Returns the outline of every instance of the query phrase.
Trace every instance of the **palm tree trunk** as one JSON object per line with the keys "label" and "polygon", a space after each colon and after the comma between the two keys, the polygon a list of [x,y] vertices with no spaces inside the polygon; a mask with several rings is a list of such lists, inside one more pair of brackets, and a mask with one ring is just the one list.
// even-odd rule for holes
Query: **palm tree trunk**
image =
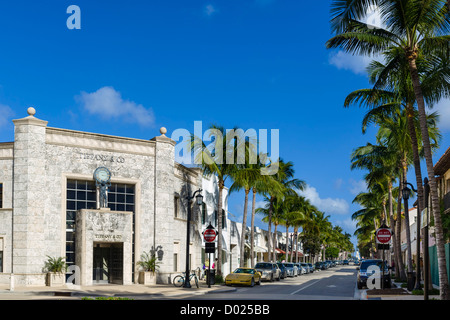
{"label": "palm tree trunk", "polygon": [[[405,204],[404,208],[405,214],[405,230],[406,234],[407,254],[407,262],[408,272],[412,272],[413,268],[412,263],[411,240],[410,229],[409,208],[407,208],[407,201],[409,200],[405,200]],[[407,164],[406,155],[402,161],[403,173],[403,177],[404,181],[408,181],[406,180],[407,174]]]}
{"label": "palm tree trunk", "polygon": [[274,242],[273,250],[273,254],[272,258],[275,263],[277,260],[276,255],[276,251],[277,235],[277,223],[275,223],[273,238],[273,244]]}
{"label": "palm tree trunk", "polygon": [[272,221],[273,205],[274,197],[271,197],[269,205],[268,225],[268,259],[269,261],[273,260],[272,257],[273,257],[271,249],[273,247],[272,244],[273,241],[271,233],[271,225]]}
{"label": "palm tree trunk", "polygon": [[410,52],[408,60],[410,69],[411,77],[418,107],[420,127],[423,141],[424,152],[428,175],[430,190],[432,206],[431,205],[435,224],[435,229],[439,276],[440,296],[441,300],[449,300],[450,296],[447,271],[446,269],[445,242],[443,235],[443,231],[437,187],[433,164],[430,141],[428,131],[425,104],[421,88],[419,75],[416,64],[417,52]]}
{"label": "palm tree trunk", "polygon": [[417,207],[416,230],[416,288],[420,288],[420,250],[421,212],[424,207],[424,191],[422,181],[421,169],[419,152],[419,148],[414,121],[414,111],[412,105],[407,105],[407,113],[408,127],[410,136],[413,153],[413,160],[415,172],[416,179],[418,203]]}
{"label": "palm tree trunk", "polygon": [[[286,256],[285,258],[286,262],[289,261],[289,254],[288,250],[289,238],[289,233],[288,228],[289,230],[289,225],[290,224],[286,223]],[[292,249],[292,246],[291,247]],[[292,250],[291,251],[292,253]]]}
{"label": "palm tree trunk", "polygon": [[[393,233],[392,241],[394,253],[394,257],[395,265],[398,266],[397,245],[397,238],[395,235],[395,222],[393,212],[393,202],[392,187],[392,183],[393,182],[389,181],[388,192],[388,197],[389,215],[390,227]],[[398,272],[396,267],[396,275],[398,278]]]}
{"label": "palm tree trunk", "polygon": [[295,252],[295,258],[294,262],[297,263],[298,263],[298,229],[297,225],[294,229]]}
{"label": "palm tree trunk", "polygon": [[215,264],[217,275],[221,276],[222,274],[222,199],[223,195],[224,183],[223,179],[219,177],[219,189],[218,210],[218,217],[217,226],[218,232],[217,259],[217,263],[215,263]]}
{"label": "palm tree trunk", "polygon": [[397,256],[397,259],[396,276],[400,277],[401,281],[406,281],[406,277],[405,270],[402,257],[401,248],[401,224],[402,226],[401,219],[401,211],[402,196],[401,191],[403,187],[403,181],[402,177],[400,177],[399,188],[399,193],[397,201],[397,215],[396,228],[396,232],[397,242],[396,240],[397,247],[395,248],[395,252]]}
{"label": "palm tree trunk", "polygon": [[245,246],[246,238],[245,240],[246,230],[247,217],[248,199],[249,189],[246,189],[245,192],[244,210],[243,217],[242,228],[240,248],[240,267],[244,267],[245,263],[244,258],[245,260],[245,256],[244,254],[245,250]]}
{"label": "palm tree trunk", "polygon": [[255,210],[256,196],[256,192],[255,188],[253,188],[252,203],[251,222],[251,231],[250,235],[251,241],[250,247],[251,253],[250,252],[251,261],[251,265],[252,269],[254,266],[254,230]]}

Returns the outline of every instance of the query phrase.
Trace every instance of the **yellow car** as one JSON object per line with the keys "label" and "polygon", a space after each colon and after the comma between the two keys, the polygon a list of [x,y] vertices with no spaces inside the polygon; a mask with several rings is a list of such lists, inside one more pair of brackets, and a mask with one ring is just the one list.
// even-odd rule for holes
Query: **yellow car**
{"label": "yellow car", "polygon": [[256,284],[260,285],[261,283],[261,273],[256,270],[257,269],[249,268],[237,268],[231,273],[227,275],[225,279],[225,284],[228,286],[235,284],[233,285],[248,285],[252,287]]}

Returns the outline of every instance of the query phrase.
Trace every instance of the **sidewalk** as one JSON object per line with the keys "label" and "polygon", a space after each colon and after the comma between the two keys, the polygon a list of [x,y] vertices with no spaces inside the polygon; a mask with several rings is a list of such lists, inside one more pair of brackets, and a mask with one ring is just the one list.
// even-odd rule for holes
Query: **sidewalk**
{"label": "sidewalk", "polygon": [[[376,294],[377,290],[363,290],[361,293],[361,300],[420,300],[424,300],[424,295],[413,295],[411,291],[404,288],[402,294]],[[429,295],[429,300],[440,300],[440,295]],[[402,289],[401,288],[401,284],[393,282],[398,290]]]}
{"label": "sidewalk", "polygon": [[237,290],[235,288],[217,284],[213,285],[209,288],[205,281],[200,281],[198,289],[194,284],[192,288],[175,287],[171,284],[143,285],[139,284],[127,285],[115,285],[111,284],[71,287],[64,286],[58,287],[51,287],[45,286],[41,287],[29,286],[16,286],[13,291],[8,290],[10,285],[0,284],[0,300],[17,300],[40,299],[60,299],[64,298],[69,299],[79,300],[85,297],[128,297],[133,299],[172,298],[180,297],[186,295],[201,295],[211,293],[228,292]]}

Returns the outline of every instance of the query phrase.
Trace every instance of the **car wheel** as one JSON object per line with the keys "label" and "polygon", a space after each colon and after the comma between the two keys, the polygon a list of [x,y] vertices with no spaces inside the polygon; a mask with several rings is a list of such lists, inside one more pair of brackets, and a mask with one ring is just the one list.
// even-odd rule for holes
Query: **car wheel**
{"label": "car wheel", "polygon": [[259,278],[259,279],[256,283],[257,285],[261,285],[261,278]]}
{"label": "car wheel", "polygon": [[255,283],[254,278],[252,277],[250,286],[253,287],[254,287]]}
{"label": "car wheel", "polygon": [[273,282],[274,281],[273,274],[273,272],[271,275],[270,282]]}
{"label": "car wheel", "polygon": [[281,275],[280,273],[277,279],[277,281],[280,281],[281,279]]}
{"label": "car wheel", "polygon": [[362,289],[362,284],[359,282],[357,282],[357,287],[358,289]]}

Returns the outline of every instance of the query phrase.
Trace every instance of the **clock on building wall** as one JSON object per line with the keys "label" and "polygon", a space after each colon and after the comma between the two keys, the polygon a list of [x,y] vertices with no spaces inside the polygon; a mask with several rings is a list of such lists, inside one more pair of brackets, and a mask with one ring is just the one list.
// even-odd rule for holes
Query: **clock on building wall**
{"label": "clock on building wall", "polygon": [[109,184],[109,183],[111,179],[111,173],[109,169],[105,167],[98,167],[94,172],[94,178],[98,184],[102,185]]}

